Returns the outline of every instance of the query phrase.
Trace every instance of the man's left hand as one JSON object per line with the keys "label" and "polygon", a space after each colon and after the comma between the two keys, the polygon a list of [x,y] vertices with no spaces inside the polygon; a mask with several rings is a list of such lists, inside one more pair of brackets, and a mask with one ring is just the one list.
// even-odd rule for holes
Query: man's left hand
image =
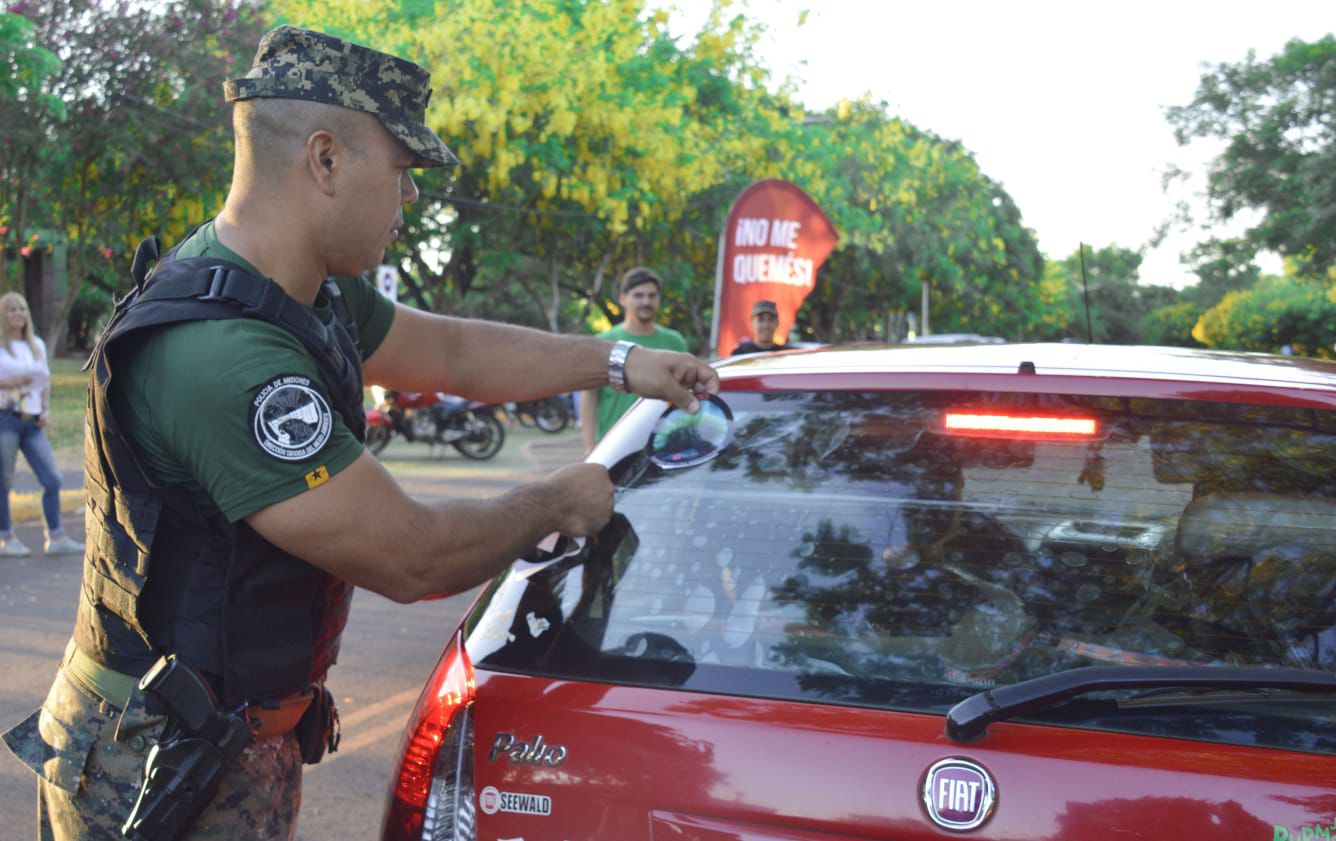
{"label": "man's left hand", "polygon": [[719,394],[719,377],[711,366],[687,353],[658,350],[637,346],[626,356],[625,377],[628,390],[636,395],[666,400],[675,406],[693,413],[699,410],[699,398],[709,394]]}

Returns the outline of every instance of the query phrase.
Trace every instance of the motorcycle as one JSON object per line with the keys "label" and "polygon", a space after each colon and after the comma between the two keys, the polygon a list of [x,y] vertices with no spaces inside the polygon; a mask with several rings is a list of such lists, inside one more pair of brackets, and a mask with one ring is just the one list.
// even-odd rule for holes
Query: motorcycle
{"label": "motorcycle", "polygon": [[496,455],[504,444],[505,432],[492,406],[441,392],[421,393],[386,390],[383,397],[374,408],[366,412],[366,446],[374,455],[383,451],[393,437],[398,435],[409,441],[453,446],[461,455],[474,460],[486,460]]}
{"label": "motorcycle", "polygon": [[572,412],[564,395],[556,395],[534,400],[504,404],[505,412],[522,426],[529,427],[536,427],[544,432],[554,434],[563,431],[571,422]]}

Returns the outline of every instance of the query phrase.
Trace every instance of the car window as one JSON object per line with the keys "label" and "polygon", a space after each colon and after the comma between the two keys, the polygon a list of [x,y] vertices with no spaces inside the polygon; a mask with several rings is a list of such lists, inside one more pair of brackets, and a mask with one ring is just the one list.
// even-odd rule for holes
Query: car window
{"label": "car window", "polygon": [[[543,567],[521,564],[495,585],[469,633],[469,652],[480,666],[573,678],[937,713],[974,692],[1077,667],[1096,665],[1244,665],[1336,670],[1336,426],[1329,411],[1202,402],[955,392],[726,393],[735,420],[732,439],[713,461],[681,469],[662,469],[637,449],[613,467],[619,486],[614,523],[581,552]],[[1336,752],[1330,700],[1237,699],[1228,704],[1120,708],[1114,696],[1077,699],[1049,715],[1088,726]],[[1019,429],[948,429],[953,415],[1023,420]],[[1088,435],[1043,426],[1054,419],[1090,421]]]}

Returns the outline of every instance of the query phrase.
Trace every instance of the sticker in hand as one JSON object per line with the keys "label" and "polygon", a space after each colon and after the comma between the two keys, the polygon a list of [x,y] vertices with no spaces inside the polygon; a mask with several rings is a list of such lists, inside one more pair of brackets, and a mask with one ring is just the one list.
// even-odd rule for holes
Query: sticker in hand
{"label": "sticker in hand", "polygon": [[718,397],[713,395],[700,401],[700,409],[694,414],[678,408],[669,408],[657,422],[650,437],[649,457],[652,462],[664,468],[680,468],[696,465],[714,459],[732,437],[733,419],[730,408]]}

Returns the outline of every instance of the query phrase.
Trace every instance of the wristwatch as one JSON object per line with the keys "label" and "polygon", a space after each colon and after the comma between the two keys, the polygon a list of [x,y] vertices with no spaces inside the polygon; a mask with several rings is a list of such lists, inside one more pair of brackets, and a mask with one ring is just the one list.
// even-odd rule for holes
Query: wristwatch
{"label": "wristwatch", "polygon": [[632,341],[620,340],[614,344],[608,360],[608,377],[610,387],[615,391],[625,393],[627,389],[625,373],[625,364],[630,351],[637,346]]}

